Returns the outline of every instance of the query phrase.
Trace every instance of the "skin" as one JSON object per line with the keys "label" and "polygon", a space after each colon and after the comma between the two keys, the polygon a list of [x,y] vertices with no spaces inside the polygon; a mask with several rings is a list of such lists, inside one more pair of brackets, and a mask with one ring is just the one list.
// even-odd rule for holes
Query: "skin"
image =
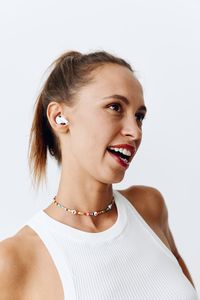
{"label": "skin", "polygon": [[[81,89],[76,96],[78,100],[76,106],[72,108],[53,102],[48,105],[47,116],[54,131],[60,141],[63,160],[61,170],[61,175],[57,194],[57,201],[70,208],[75,208],[81,211],[95,211],[106,207],[112,198],[112,184],[122,181],[126,171],[106,151],[107,146],[123,143],[134,144],[138,151],[142,138],[142,124],[135,115],[139,112],[139,107],[144,104],[142,88],[139,82],[127,68],[121,66],[108,64],[94,73],[94,81]],[[11,299],[16,300],[40,300],[44,299],[55,300],[64,300],[63,290],[59,275],[53,261],[41,239],[29,226],[24,226],[16,235],[0,242],[0,286],[1,296],[3,300]],[[164,199],[160,192],[155,188],[144,186],[132,186],[127,189],[119,191],[126,197],[164,244],[175,256],[185,275],[194,286],[192,279],[186,266],[175,244],[168,222],[168,214]],[[110,211],[97,217],[67,215],[64,210],[51,204],[44,210],[48,215],[60,222],[84,231],[97,232],[105,230],[112,226],[116,220],[117,216],[116,206]],[[112,99],[102,100],[103,98],[115,94],[119,94],[127,97],[131,104],[127,106],[119,100]],[[60,114],[70,121],[69,125],[58,125],[55,121],[56,116]],[[121,103],[121,107],[108,106],[116,102]]]}
{"label": "skin", "polygon": [[[114,64],[107,64],[94,72],[94,81],[86,86],[76,95],[77,103],[75,107],[70,108],[65,105],[61,105],[56,102],[51,102],[47,109],[47,116],[51,125],[61,144],[62,159],[61,176],[59,186],[57,193],[57,201],[69,208],[74,208],[80,211],[95,211],[100,210],[107,206],[112,200],[112,184],[121,182],[125,175],[126,169],[119,165],[110,155],[106,150],[109,145],[124,144],[129,143],[133,145],[138,149],[142,139],[142,122],[135,116],[139,111],[139,107],[144,104],[143,92],[141,85],[128,68]],[[93,216],[83,217],[69,214],[66,222],[66,212],[56,207],[52,204],[45,210],[47,214],[58,220],[77,228],[84,228],[96,232],[102,227],[102,220],[105,225],[107,220],[109,223],[112,212],[100,215],[96,218]],[[103,98],[115,94],[123,95],[129,99],[131,105],[127,106],[120,100]],[[55,121],[56,116],[60,114],[69,121],[69,125],[58,125]],[[122,107],[107,107],[116,102],[120,103]],[[114,211],[116,214],[116,207]]]}
{"label": "skin", "polygon": [[[45,299],[54,300],[64,300],[64,294],[62,284],[58,273],[53,261],[41,239],[37,235],[29,226],[24,226],[15,236],[5,240],[0,243],[0,286],[1,296],[3,300],[11,299],[16,300],[41,300]],[[154,188],[146,186],[132,186],[127,189],[118,191],[128,199],[145,221],[155,233],[166,247],[173,253],[181,267],[184,274],[194,286],[192,279],[186,266],[176,247],[173,237],[169,228],[167,208],[164,199],[159,191]]]}

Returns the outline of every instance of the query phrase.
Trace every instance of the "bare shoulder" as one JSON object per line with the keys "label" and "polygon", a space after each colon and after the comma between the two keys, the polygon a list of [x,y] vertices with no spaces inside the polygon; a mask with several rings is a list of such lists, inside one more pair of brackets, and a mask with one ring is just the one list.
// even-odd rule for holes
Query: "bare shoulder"
{"label": "bare shoulder", "polygon": [[157,189],[149,186],[138,185],[136,186],[132,186],[125,190],[121,191],[135,207],[148,223],[163,242],[171,251],[177,260],[183,272],[190,282],[195,288],[192,278],[186,265],[178,249],[168,222],[168,210],[166,205],[165,200],[161,192]]}
{"label": "bare shoulder", "polygon": [[20,247],[18,239],[14,236],[15,237],[8,238],[0,242],[0,287],[2,299],[20,299],[22,290],[23,283],[25,276],[25,271],[23,263],[21,258]]}
{"label": "bare shoulder", "polygon": [[164,223],[167,220],[168,216],[168,212],[165,200],[162,194],[157,188],[149,186],[139,185],[135,185],[121,191],[135,207],[138,211],[140,213],[147,219],[153,223],[154,222],[158,225],[162,227]]}
{"label": "bare shoulder", "polygon": [[178,260],[180,258],[180,254],[178,250],[172,233],[169,225],[168,218],[168,209],[164,198],[161,192],[157,188],[149,186],[138,185],[136,186],[132,186],[122,191],[128,199],[134,206],[146,221],[165,244],[171,251]]}
{"label": "bare shoulder", "polygon": [[31,250],[30,235],[25,234],[24,228],[15,235],[4,240],[0,242],[0,285],[1,297],[6,300],[9,299],[17,300],[18,299],[23,299],[23,292],[26,283],[27,277],[30,271],[30,262],[34,261],[33,252]]}

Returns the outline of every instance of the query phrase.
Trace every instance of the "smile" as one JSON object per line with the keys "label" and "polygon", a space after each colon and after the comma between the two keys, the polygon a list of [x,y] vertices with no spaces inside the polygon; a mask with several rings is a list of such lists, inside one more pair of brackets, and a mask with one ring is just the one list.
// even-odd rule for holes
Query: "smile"
{"label": "smile", "polygon": [[125,158],[123,154],[119,152],[117,152],[110,150],[107,149],[107,150],[109,153],[115,160],[116,161],[123,167],[125,168],[129,168],[128,167],[130,163],[127,157]]}

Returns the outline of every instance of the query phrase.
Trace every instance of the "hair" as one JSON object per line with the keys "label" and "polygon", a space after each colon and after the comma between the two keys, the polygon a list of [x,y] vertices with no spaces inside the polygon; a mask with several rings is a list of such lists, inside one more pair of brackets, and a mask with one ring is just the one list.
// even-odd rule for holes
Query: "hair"
{"label": "hair", "polygon": [[46,182],[47,153],[56,159],[58,166],[60,166],[62,161],[60,145],[58,137],[55,135],[46,115],[47,108],[50,102],[55,101],[59,103],[64,103],[69,106],[73,106],[75,103],[74,97],[81,87],[88,84],[93,78],[92,71],[103,65],[112,63],[126,67],[133,72],[133,70],[130,64],[124,60],[105,51],[98,51],[85,54],[75,51],[68,51],[59,56],[47,69],[52,68],[48,77],[43,85],[34,105],[35,109],[29,138],[28,157],[29,170],[33,176],[33,183],[38,186],[45,178]]}

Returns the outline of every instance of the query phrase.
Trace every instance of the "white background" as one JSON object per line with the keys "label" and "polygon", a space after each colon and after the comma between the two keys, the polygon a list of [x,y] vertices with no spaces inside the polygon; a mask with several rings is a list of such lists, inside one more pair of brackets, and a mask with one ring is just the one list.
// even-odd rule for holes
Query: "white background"
{"label": "white background", "polygon": [[112,187],[122,189],[135,184],[149,185],[158,188],[165,198],[169,214],[169,223],[177,246],[188,267],[199,293],[200,291],[200,240],[199,236],[200,222],[200,201],[199,180],[200,162],[199,158],[200,148],[199,130],[200,126],[200,83],[200,2],[196,0],[145,1],[141,0],[62,1],[57,0],[11,1],[7,0],[0,5],[0,37],[1,41],[0,54],[1,109],[0,124],[1,135],[0,160],[1,169],[0,230],[0,239],[4,239],[15,234],[34,212],[48,205],[56,193],[59,179],[59,170],[54,160],[48,160],[48,185],[37,192],[32,189],[27,160],[28,140],[33,114],[33,106],[44,79],[44,73],[50,63],[64,51],[73,50],[84,52],[96,50],[106,50],[122,57],[132,64],[137,76],[143,85],[148,114],[143,126],[143,139],[140,149],[128,170],[122,182]]}

